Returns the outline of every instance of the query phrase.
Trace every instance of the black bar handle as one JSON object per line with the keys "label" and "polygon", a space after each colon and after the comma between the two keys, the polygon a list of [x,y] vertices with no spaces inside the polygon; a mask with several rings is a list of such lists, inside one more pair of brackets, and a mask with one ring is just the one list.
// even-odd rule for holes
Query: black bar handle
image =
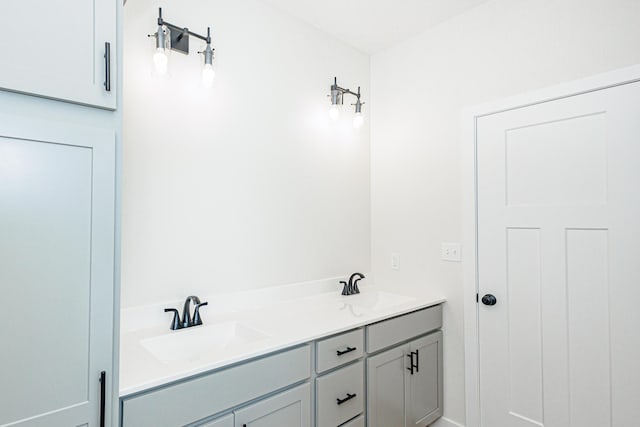
{"label": "black bar handle", "polygon": [[355,351],[358,348],[354,347],[351,347],[347,346],[346,350],[336,350],[337,356],[341,356],[348,353]]}
{"label": "black bar handle", "polygon": [[105,42],[105,52],[104,56],[105,60],[105,80],[104,85],[107,92],[111,92],[111,65],[110,42]]}
{"label": "black bar handle", "polygon": [[350,394],[351,393],[347,393],[347,397],[343,399],[337,398],[337,405],[340,405],[356,397],[356,393]]}
{"label": "black bar handle", "polygon": [[417,348],[415,351],[416,358],[416,362],[415,367],[416,373],[419,372],[419,351]]}
{"label": "black bar handle", "polygon": [[100,414],[99,427],[105,427],[105,415],[106,393],[106,371],[102,371],[100,374]]}
{"label": "black bar handle", "polygon": [[414,373],[414,364],[413,357],[414,353],[412,351],[411,353],[406,356],[406,357],[410,358],[410,367],[406,368],[406,369],[410,371],[411,375],[415,374]]}

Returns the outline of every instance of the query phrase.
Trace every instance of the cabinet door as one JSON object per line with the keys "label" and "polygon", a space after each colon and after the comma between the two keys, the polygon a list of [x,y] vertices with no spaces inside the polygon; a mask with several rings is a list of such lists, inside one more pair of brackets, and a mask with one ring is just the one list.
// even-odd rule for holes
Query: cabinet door
{"label": "cabinet door", "polygon": [[[0,37],[0,56],[2,60],[2,71],[0,75],[0,88],[40,96],[114,109],[116,104],[116,83],[114,78],[116,74],[116,20],[117,0],[61,0],[53,1],[31,0],[4,2],[2,9],[2,26],[4,37]],[[105,42],[110,42],[111,56],[111,92],[106,91],[104,84],[106,77]]]}
{"label": "cabinet door", "polygon": [[367,362],[367,393],[368,405],[367,419],[369,427],[405,427],[405,404],[409,390],[406,375],[407,360],[406,353],[407,346],[403,345],[369,358]]}
{"label": "cabinet door", "polygon": [[307,383],[290,390],[281,393],[253,404],[245,408],[235,411],[235,427],[311,427],[310,396],[310,385]]}
{"label": "cabinet door", "polygon": [[78,128],[0,115],[0,284],[3,320],[0,326],[0,397],[0,426],[98,426],[101,396],[100,372],[105,371],[105,415],[107,425],[111,425],[113,362],[114,258],[114,210],[115,136],[113,132],[100,129]]}
{"label": "cabinet door", "polygon": [[418,426],[423,427],[429,424],[441,416],[443,411],[442,404],[442,333],[440,331],[411,342],[409,351],[413,353],[415,368],[411,374],[408,370],[410,390],[410,397],[408,401],[407,426]]}

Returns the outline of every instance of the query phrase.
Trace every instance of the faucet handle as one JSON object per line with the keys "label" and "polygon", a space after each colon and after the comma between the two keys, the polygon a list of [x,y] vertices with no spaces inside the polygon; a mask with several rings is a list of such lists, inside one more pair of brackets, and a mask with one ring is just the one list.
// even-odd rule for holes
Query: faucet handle
{"label": "faucet handle", "polygon": [[202,303],[198,303],[195,308],[194,313],[192,326],[202,325],[202,322],[203,324],[199,311],[200,307],[208,305],[208,302],[204,302]]}
{"label": "faucet handle", "polygon": [[170,329],[173,330],[177,330],[182,328],[183,327],[180,321],[179,314],[178,310],[174,308],[165,308],[164,311],[167,312],[173,312],[174,314],[173,319],[171,323]]}
{"label": "faucet handle", "polygon": [[343,285],[342,295],[349,295],[348,290],[348,285],[346,281],[340,281],[340,284],[344,284]]}

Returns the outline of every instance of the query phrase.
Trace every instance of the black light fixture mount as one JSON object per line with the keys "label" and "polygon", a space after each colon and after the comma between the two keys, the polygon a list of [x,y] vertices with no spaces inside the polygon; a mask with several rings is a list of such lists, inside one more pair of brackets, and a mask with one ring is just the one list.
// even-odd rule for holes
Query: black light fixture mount
{"label": "black light fixture mount", "polygon": [[337,77],[334,77],[334,81],[330,88],[331,92],[329,96],[331,97],[331,103],[330,116],[333,118],[337,118],[339,114],[338,106],[342,105],[344,101],[344,95],[351,95],[356,97],[356,103],[351,105],[355,106],[354,127],[359,127],[363,124],[362,107],[365,103],[361,101],[361,89],[359,86],[357,92],[352,91],[349,89],[338,86],[337,81]]}
{"label": "black light fixture mount", "polygon": [[162,16],[162,8],[159,8],[159,12],[157,20],[158,29],[156,33],[147,36],[156,38],[156,50],[154,54],[154,62],[156,66],[156,71],[160,74],[166,74],[168,59],[166,55],[166,49],[173,50],[188,55],[189,53],[189,41],[191,36],[206,42],[206,46],[204,50],[197,53],[204,55],[204,66],[202,72],[203,85],[210,88],[215,74],[213,67],[213,54],[214,50],[211,45],[211,30],[208,26],[206,36],[193,32],[186,27],[182,27],[171,23],[164,20]]}
{"label": "black light fixture mount", "polygon": [[[181,27],[164,20],[162,16],[162,8],[159,8],[159,13],[157,21],[157,24],[160,30],[163,26],[169,29],[170,43],[170,48],[184,54],[189,54],[189,37],[192,36],[204,41],[209,45],[211,44],[210,27],[207,28],[207,36],[201,35],[190,30],[186,27]],[[157,37],[157,34],[149,35],[149,37]]]}

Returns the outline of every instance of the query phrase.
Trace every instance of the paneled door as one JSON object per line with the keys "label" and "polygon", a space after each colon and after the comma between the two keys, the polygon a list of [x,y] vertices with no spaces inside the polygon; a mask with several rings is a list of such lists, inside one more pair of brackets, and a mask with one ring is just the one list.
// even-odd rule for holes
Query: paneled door
{"label": "paneled door", "polygon": [[[115,425],[111,419],[113,372],[115,137],[113,131],[64,125],[0,115],[0,305],[0,426],[23,427],[95,427]],[[102,412],[105,424],[100,424]]]}
{"label": "paneled door", "polygon": [[631,83],[478,118],[477,127],[478,260],[481,426],[486,427],[626,427],[638,425],[637,409],[640,405],[640,309],[640,109],[640,83]]}

